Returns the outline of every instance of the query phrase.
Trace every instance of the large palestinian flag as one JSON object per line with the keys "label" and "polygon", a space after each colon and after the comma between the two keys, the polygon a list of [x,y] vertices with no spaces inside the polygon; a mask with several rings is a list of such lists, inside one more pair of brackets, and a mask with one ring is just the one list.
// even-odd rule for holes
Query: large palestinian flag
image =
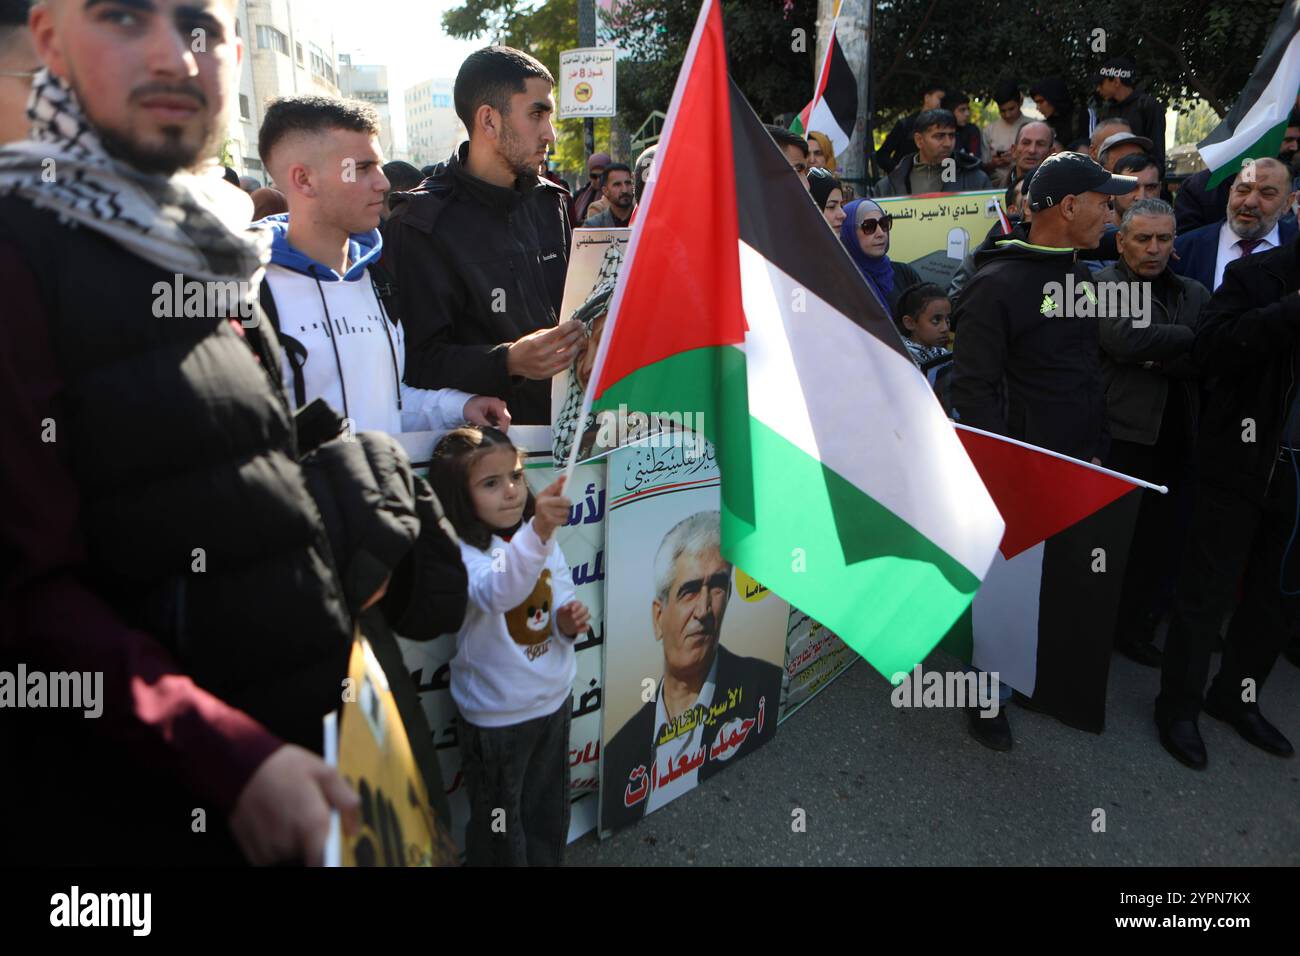
{"label": "large palestinian flag", "polygon": [[1300,86],[1300,0],[1287,0],[1246,86],[1225,118],[1198,146],[1199,152],[1212,172],[1207,186],[1212,189],[1240,170],[1244,161],[1278,155],[1290,111],[1295,105]]}
{"label": "large palestinian flag", "polygon": [[1003,522],[924,377],[917,372],[892,324],[745,99],[728,81],[721,11],[717,0],[705,0],[676,87],[641,214],[633,230],[594,365],[588,399],[596,408],[704,415],[703,433],[715,446],[721,472],[723,555],[839,636],[889,678],[922,660],[969,605],[1003,534]]}
{"label": "large palestinian flag", "polygon": [[825,57],[821,66],[813,99],[801,110],[791,126],[792,130],[804,136],[810,131],[821,132],[830,138],[835,155],[839,156],[848,149],[856,121],[858,108],[858,82],[839,42],[836,21],[831,32]]}
{"label": "large palestinian flag", "polygon": [[944,642],[944,649],[982,670],[998,673],[999,679],[1031,699],[1031,705],[1079,728],[1101,733],[1104,727],[1106,691],[1113,633],[1129,546],[1140,500],[1139,482],[1105,469],[958,424],[958,434],[1006,522],[1006,532],[997,556],[971,609]]}

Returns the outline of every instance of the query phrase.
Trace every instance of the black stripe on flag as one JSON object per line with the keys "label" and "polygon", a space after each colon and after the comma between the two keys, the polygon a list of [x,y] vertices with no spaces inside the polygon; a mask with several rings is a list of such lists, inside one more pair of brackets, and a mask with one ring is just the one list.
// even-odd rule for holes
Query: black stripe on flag
{"label": "black stripe on flag", "polygon": [[897,329],[831,229],[781,151],[732,79],[730,101],[739,238],[817,297],[903,355],[908,356]]}
{"label": "black stripe on flag", "polygon": [[[1108,671],[1113,648],[1113,635],[1129,549],[1142,492],[1138,488],[1047,540],[1044,547],[1041,578],[1035,689],[1031,705],[1078,729],[1101,733],[1104,729]],[[1105,572],[1093,571],[1098,547],[1105,552]]]}
{"label": "black stripe on flag", "polygon": [[857,80],[843,52],[836,33],[832,37],[830,60],[823,98],[840,128],[846,138],[851,138],[857,117],[858,105],[858,89]]}

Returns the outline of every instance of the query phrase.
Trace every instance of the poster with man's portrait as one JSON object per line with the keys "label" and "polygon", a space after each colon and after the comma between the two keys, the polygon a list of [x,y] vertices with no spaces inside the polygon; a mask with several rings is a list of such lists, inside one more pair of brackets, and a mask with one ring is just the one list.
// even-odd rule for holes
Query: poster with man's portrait
{"label": "poster with man's portrait", "polygon": [[612,451],[607,460],[605,665],[600,827],[602,834],[633,823],[723,770],[770,739],[777,728],[790,606],[721,556],[719,475],[711,444],[682,442],[679,436],[661,435]]}
{"label": "poster with man's portrait", "polygon": [[631,229],[577,229],[574,234],[560,316],[562,321],[574,319],[583,323],[587,336],[585,346],[576,356],[571,366],[552,378],[553,455],[558,463],[566,462],[575,437],[581,441],[579,461],[593,457],[605,449],[597,445],[597,416],[590,413],[584,423],[577,422],[612,298],[618,271],[629,241]]}

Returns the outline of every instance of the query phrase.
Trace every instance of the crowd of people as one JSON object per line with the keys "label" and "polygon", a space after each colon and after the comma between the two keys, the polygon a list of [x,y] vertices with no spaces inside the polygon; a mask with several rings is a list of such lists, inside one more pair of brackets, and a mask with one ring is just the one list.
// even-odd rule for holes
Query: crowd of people
{"label": "crowd of people", "polygon": [[[574,227],[623,228],[633,222],[654,162],[654,146],[628,164],[597,152],[576,194],[550,174],[554,77],[533,56],[503,46],[477,50],[458,70],[453,101],[469,137],[448,160],[424,171],[383,157],[378,115],[365,103],[315,95],[283,97],[266,108],[258,148],[273,187],[243,181],[214,162],[241,52],[231,0],[158,0],[146,5],[94,4],[0,0],[0,403],[0,671],[101,673],[102,715],[36,707],[2,713],[3,760],[23,782],[0,797],[7,852],[13,861],[101,863],[320,862],[332,811],[354,831],[361,799],[321,757],[321,717],[337,708],[353,635],[360,621],[421,641],[455,633],[450,685],[471,811],[466,850],[470,864],[558,864],[568,829],[568,737],[576,639],[590,624],[554,535],[570,514],[562,478],[533,495],[508,432],[512,424],[551,424],[550,381],[588,346],[583,323],[559,318]],[[1123,653],[1163,671],[1155,718],[1163,746],[1190,767],[1207,766],[1196,722],[1202,708],[1268,752],[1289,757],[1292,745],[1259,711],[1258,694],[1288,639],[1293,654],[1300,395],[1295,390],[1300,276],[1292,169],[1300,122],[1288,130],[1284,156],[1258,159],[1221,190],[1184,181],[1169,205],[1162,109],[1138,89],[1134,65],[1113,59],[1098,70],[1103,112],[1071,110],[1064,82],[1046,79],[1029,89],[1043,119],[1026,116],[1014,81],[995,87],[999,121],[975,128],[967,94],[936,84],[885,139],[874,196],[857,196],[838,175],[830,138],[768,129],[953,419],[1169,486],[1169,497],[1144,492],[1114,640]],[[889,196],[1005,188],[1004,215],[944,288],[890,257]],[[1150,287],[1150,314],[1078,319],[1042,291],[1068,278],[1081,284],[1132,283]],[[416,474],[393,434],[440,431],[428,477]],[[971,711],[970,732],[994,750],[1011,747],[1010,722]],[[543,604],[554,612],[536,628],[526,609]],[[1163,653],[1153,640],[1162,617],[1171,621]],[[1222,650],[1220,672],[1206,695],[1212,653]],[[210,291],[193,310],[187,282]],[[201,51],[187,39],[197,25],[208,35]]]}

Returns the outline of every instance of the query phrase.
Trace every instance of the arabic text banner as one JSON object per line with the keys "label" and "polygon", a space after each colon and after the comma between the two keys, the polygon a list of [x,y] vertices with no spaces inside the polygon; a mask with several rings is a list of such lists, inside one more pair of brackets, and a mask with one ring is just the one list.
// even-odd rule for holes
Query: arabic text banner
{"label": "arabic text banner", "polygon": [[909,263],[919,272],[923,280],[936,283],[946,289],[965,256],[981,244],[992,227],[999,222],[995,200],[1000,203],[1003,192],[997,189],[912,197],[883,198],[877,201],[885,212],[894,218],[888,254],[892,260]]}
{"label": "arabic text banner", "polygon": [[607,458],[605,694],[602,739],[600,826],[602,834],[632,823],[694,787],[766,742],[776,731],[790,606],[720,555],[720,480],[711,445],[673,446],[667,434],[618,449]]}
{"label": "arabic text banner", "polygon": [[796,608],[790,607],[786,647],[786,653],[779,718],[781,723],[856,662],[859,658],[837,635]]}

